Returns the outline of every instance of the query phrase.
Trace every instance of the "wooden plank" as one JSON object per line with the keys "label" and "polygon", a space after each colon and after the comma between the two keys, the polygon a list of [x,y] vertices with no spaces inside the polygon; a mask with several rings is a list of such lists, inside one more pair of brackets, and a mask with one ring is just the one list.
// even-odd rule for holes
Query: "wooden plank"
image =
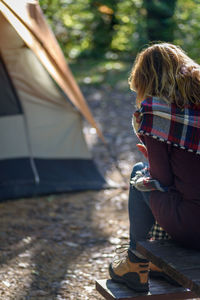
{"label": "wooden plank", "polygon": [[144,242],[139,242],[138,245],[142,245],[147,249],[145,250],[153,251],[154,255],[158,257],[164,257],[166,262],[172,264],[174,264],[181,269],[181,268],[185,269],[186,268],[191,268],[191,266],[200,267],[200,251],[184,248],[182,247],[178,244],[172,241],[155,241],[151,242],[147,241],[142,241]]}
{"label": "wooden plank", "polygon": [[198,296],[200,296],[200,282],[199,284],[200,276],[200,251],[189,249],[184,248],[172,241],[151,241],[153,242],[146,241],[142,241],[137,244],[137,250],[156,265],[164,270],[166,274],[167,274],[182,285],[184,287],[189,289],[194,292]]}
{"label": "wooden plank", "polygon": [[105,299],[110,300],[133,300],[137,299],[142,300],[147,300],[147,298],[150,300],[157,300],[161,299],[165,300],[186,299],[191,299],[195,297],[194,293],[181,287],[178,287],[170,284],[164,280],[150,279],[150,289],[149,293],[142,293],[134,292],[133,290],[129,289],[123,284],[116,283],[110,279],[111,280],[96,280],[96,289]]}

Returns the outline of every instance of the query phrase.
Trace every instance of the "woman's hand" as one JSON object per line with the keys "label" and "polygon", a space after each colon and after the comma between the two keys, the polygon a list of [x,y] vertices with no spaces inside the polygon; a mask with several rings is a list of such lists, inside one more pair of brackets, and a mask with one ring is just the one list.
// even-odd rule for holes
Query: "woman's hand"
{"label": "woman's hand", "polygon": [[144,155],[146,159],[148,159],[148,155],[147,148],[146,149],[145,145],[141,144],[136,144],[137,147],[140,152]]}

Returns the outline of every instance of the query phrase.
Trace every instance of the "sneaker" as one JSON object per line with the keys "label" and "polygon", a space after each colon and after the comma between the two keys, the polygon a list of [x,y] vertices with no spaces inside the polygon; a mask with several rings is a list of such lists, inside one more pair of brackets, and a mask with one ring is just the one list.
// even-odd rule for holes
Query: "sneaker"
{"label": "sneaker", "polygon": [[150,261],[150,273],[149,271],[150,278],[164,279],[171,284],[175,285],[176,286],[182,286],[179,283],[174,280],[169,276],[166,273],[162,272],[164,271],[152,263]]}
{"label": "sneaker", "polygon": [[138,258],[134,253],[129,250],[128,249],[127,254],[124,258],[115,261],[109,265],[109,272],[110,276],[115,282],[122,283],[126,284],[127,287],[136,291],[137,292],[143,292],[147,293],[149,290],[148,278],[149,268],[149,263],[150,262],[145,259]]}

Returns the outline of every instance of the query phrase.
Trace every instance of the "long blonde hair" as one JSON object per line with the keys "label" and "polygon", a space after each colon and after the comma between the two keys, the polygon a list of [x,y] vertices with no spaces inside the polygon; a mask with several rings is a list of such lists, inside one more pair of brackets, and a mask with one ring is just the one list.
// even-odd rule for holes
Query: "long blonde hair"
{"label": "long blonde hair", "polygon": [[147,96],[154,96],[162,98],[169,103],[176,103],[176,106],[183,107],[192,103],[196,105],[200,105],[200,66],[191,59],[185,53],[180,47],[166,43],[158,43],[147,48],[137,55],[135,62],[133,66],[129,80],[130,88],[138,93],[136,103],[139,108],[141,103]]}

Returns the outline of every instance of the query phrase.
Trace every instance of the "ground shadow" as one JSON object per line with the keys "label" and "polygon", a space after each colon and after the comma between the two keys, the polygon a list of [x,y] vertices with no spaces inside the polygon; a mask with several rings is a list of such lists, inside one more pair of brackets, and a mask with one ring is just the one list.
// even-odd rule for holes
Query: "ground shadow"
{"label": "ground shadow", "polygon": [[[123,242],[127,242],[128,232],[127,205],[128,190],[114,189],[97,192],[93,191],[66,194],[8,201],[0,204],[0,225],[1,229],[0,236],[1,242],[0,295],[2,299],[28,300],[79,299],[103,299],[94,292],[94,279],[108,278],[107,266],[113,256],[116,245]],[[87,88],[87,98],[94,115],[102,130],[105,137],[116,160],[111,157],[103,144],[85,123],[85,133],[96,163],[104,176],[118,182],[122,180],[128,181],[131,168],[134,163],[142,158],[136,149],[136,139],[132,131],[131,120],[135,99],[133,94],[104,89],[91,88]],[[119,168],[116,168],[116,161]]]}

